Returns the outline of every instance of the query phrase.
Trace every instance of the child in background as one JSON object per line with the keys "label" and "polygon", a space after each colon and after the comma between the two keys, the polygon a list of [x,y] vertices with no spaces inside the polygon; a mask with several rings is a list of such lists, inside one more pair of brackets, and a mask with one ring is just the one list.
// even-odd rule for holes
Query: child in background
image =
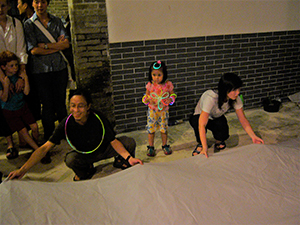
{"label": "child in background", "polygon": [[[3,80],[3,83],[0,82],[0,90],[1,106],[3,110],[3,114],[12,132],[18,131],[19,135],[35,150],[38,148],[37,142],[39,137],[38,126],[36,122],[27,105],[24,100],[24,95],[28,95],[30,89],[26,73],[21,73],[20,76],[25,82],[23,92],[17,93],[16,92],[12,93],[9,91],[9,87],[10,83],[15,84],[19,78],[18,74],[19,68],[19,60],[17,56],[13,53],[9,51],[5,51],[0,54],[0,65],[6,76]],[[16,158],[18,155],[18,151],[14,148],[12,148],[7,151],[7,159]],[[32,133],[33,138],[30,136],[26,127],[26,124],[30,126]]]}
{"label": "child in background", "polygon": [[167,145],[167,134],[169,114],[169,106],[167,105],[172,105],[175,101],[176,95],[173,91],[174,87],[171,81],[167,81],[167,68],[164,62],[160,61],[152,63],[149,69],[149,81],[146,86],[146,93],[142,100],[144,104],[148,105],[147,122],[147,126],[149,146],[147,146],[147,155],[152,157],[156,155],[156,152],[154,146],[154,142],[155,132],[158,127],[161,133],[162,143],[162,149],[165,155],[173,154],[169,145]]}

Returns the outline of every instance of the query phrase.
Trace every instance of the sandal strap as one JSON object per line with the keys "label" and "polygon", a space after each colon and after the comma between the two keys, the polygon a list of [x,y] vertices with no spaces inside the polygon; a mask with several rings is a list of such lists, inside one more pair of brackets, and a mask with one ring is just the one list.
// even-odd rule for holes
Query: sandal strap
{"label": "sandal strap", "polygon": [[[219,148],[217,149],[222,150],[226,148],[226,143],[223,141],[219,142],[221,143],[217,143],[215,144],[216,148]],[[222,145],[223,145],[223,147],[219,147]]]}
{"label": "sandal strap", "polygon": [[192,154],[193,157],[195,152],[196,153],[198,154],[196,155],[200,154],[200,151],[197,150],[198,147],[202,148],[203,147],[202,144],[197,144],[197,145],[193,151]]}
{"label": "sandal strap", "polygon": [[[226,143],[223,141],[219,142],[221,143],[215,143],[214,148],[214,152],[216,153],[226,148]],[[223,145],[223,147],[219,147],[222,145]]]}

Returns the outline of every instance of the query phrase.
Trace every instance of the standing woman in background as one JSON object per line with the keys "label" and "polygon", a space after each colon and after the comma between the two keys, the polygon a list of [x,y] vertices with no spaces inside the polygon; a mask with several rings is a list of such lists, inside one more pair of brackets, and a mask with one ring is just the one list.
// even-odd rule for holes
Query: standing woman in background
{"label": "standing woman in background", "polygon": [[[67,65],[59,51],[69,48],[69,42],[67,34],[66,36],[66,31],[60,19],[48,13],[47,10],[50,0],[33,0],[33,5],[35,12],[32,17],[25,22],[24,27],[28,50],[31,54],[30,61],[31,71],[35,84],[38,89],[38,95],[43,106],[42,109],[42,122],[44,130],[44,140],[48,140],[52,134],[55,128],[55,120],[61,121],[67,116],[66,103],[66,90],[68,79]],[[45,28],[56,41],[54,44],[47,38],[42,30],[36,25],[37,21]],[[51,158],[47,155],[49,163]]]}
{"label": "standing woman in background", "polygon": [[[26,48],[23,29],[21,22],[18,19],[8,16],[7,13],[10,7],[8,0],[0,0],[0,53],[7,50],[12,52],[17,55],[20,60],[20,73],[26,73],[25,67],[26,67],[28,56],[26,52]],[[14,146],[12,138],[12,134],[3,116],[1,110],[0,115],[0,135],[6,137],[7,141],[7,152],[6,156],[9,160],[17,157],[16,150]],[[11,85],[10,92],[21,92],[24,86],[24,81],[20,78],[13,89]],[[0,82],[3,82],[5,76],[2,70],[0,68]]]}

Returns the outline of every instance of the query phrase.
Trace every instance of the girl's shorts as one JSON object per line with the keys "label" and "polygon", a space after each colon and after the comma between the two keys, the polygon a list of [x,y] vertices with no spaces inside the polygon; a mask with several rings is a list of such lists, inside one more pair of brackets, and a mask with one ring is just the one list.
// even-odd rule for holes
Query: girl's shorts
{"label": "girl's shorts", "polygon": [[164,111],[159,111],[153,110],[149,108],[147,114],[147,129],[148,133],[154,133],[158,128],[161,133],[166,133],[168,128],[169,111],[168,110]]}

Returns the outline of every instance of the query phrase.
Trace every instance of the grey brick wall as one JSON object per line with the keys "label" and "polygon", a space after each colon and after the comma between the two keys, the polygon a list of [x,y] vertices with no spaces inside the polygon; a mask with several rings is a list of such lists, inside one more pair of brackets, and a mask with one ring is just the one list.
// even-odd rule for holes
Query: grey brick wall
{"label": "grey brick wall", "polygon": [[166,62],[168,69],[168,79],[173,82],[178,97],[174,105],[170,107],[170,121],[181,119],[187,120],[192,112],[201,94],[208,89],[215,88],[221,75],[226,72],[235,72],[242,78],[244,85],[241,91],[245,101],[245,108],[261,107],[262,99],[268,96],[273,97],[280,97],[285,101],[288,95],[300,91],[300,30],[296,31],[288,31],[242,34],[196,37],[192,37],[173,39],[138,41],[134,42],[114,43],[109,46],[113,87],[114,110],[116,122],[116,131],[121,132],[141,129],[145,129],[147,106],[143,105],[141,99],[145,92],[145,86],[148,80],[148,69],[151,63],[156,60],[162,60]]}

